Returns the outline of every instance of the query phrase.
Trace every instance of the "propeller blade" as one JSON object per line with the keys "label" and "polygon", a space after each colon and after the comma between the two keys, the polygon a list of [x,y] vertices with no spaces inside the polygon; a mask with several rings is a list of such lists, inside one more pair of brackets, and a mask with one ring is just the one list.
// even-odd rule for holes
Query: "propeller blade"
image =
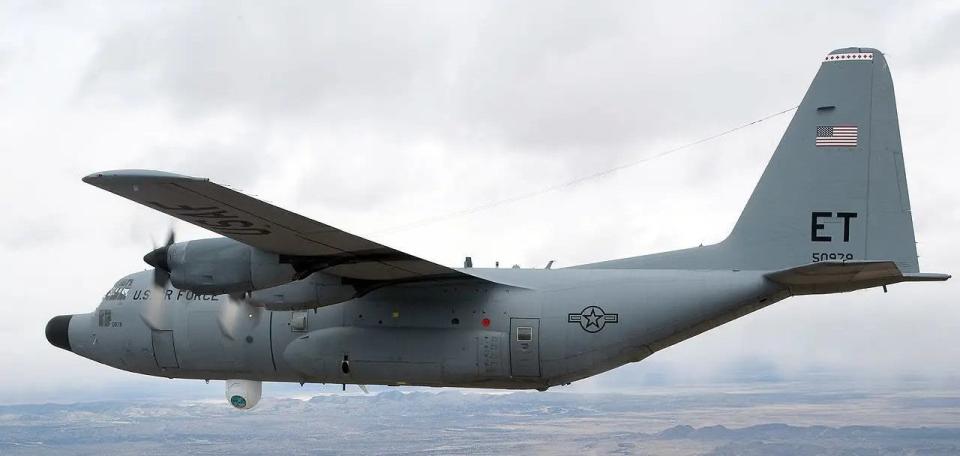
{"label": "propeller blade", "polygon": [[227,299],[221,303],[218,321],[223,334],[232,340],[237,340],[249,334],[259,323],[264,312],[263,308],[250,304],[245,293],[243,294],[235,294],[229,295]]}
{"label": "propeller blade", "polygon": [[165,246],[169,247],[171,245],[175,243],[176,235],[175,236],[175,231],[173,226],[172,224],[169,230],[168,235],[165,245]]}
{"label": "propeller blade", "polygon": [[153,274],[153,281],[148,300],[143,305],[141,309],[141,316],[145,323],[151,328],[157,330],[166,330],[171,329],[171,324],[169,310],[164,304],[166,288],[169,281],[169,274],[163,270],[154,269]]}
{"label": "propeller blade", "polygon": [[170,274],[166,271],[159,269],[154,269],[153,274],[153,284],[155,288],[165,289],[170,282]]}
{"label": "propeller blade", "polygon": [[175,234],[172,224],[165,243],[162,247],[157,247],[155,239],[151,239],[154,249],[143,257],[146,263],[154,267],[149,299],[144,304],[141,310],[141,317],[150,328],[157,330],[166,330],[171,329],[171,324],[169,310],[164,304],[166,290],[170,282],[170,270],[167,258],[168,249],[175,241]]}

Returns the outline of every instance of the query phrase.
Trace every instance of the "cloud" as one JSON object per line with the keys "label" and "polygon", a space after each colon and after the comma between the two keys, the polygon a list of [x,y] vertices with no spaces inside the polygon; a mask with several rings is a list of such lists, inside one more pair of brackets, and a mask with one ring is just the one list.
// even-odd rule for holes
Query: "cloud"
{"label": "cloud", "polygon": [[438,27],[430,17],[431,8],[384,2],[378,5],[359,5],[341,2],[274,5],[212,3],[166,8],[145,19],[120,26],[102,40],[86,74],[82,91],[124,97],[133,94],[136,102],[158,97],[171,104],[178,114],[187,118],[239,111],[259,121],[269,122],[316,111],[322,112],[324,122],[346,117],[403,113],[377,113],[379,107],[388,107],[406,96],[421,74],[436,72],[442,46]]}
{"label": "cloud", "polygon": [[226,183],[238,189],[251,186],[265,176],[263,170],[268,169],[272,161],[264,141],[257,137],[240,135],[228,143],[215,140],[208,140],[201,143],[181,144],[172,144],[157,146],[151,150],[140,159],[140,163],[146,168],[171,169],[185,174],[209,178]]}
{"label": "cloud", "polygon": [[29,249],[35,246],[45,245],[62,239],[66,233],[65,233],[60,225],[56,223],[56,217],[47,217],[49,218],[38,219],[27,221],[23,221],[13,224],[8,224],[0,228],[0,248],[9,251]]}
{"label": "cloud", "polygon": [[[843,27],[843,36],[861,35],[887,20],[896,7],[859,4],[830,5],[831,14],[812,15],[810,6],[764,11],[764,21],[758,21],[756,2],[698,6],[696,15],[682,5],[639,6],[631,2],[602,2],[587,8],[570,1],[452,7],[445,1],[414,6],[391,4],[314,3],[299,7],[209,3],[198,6],[165,8],[138,21],[122,25],[101,40],[80,90],[88,96],[120,97],[133,103],[164,102],[186,119],[235,112],[263,124],[288,123],[322,130],[363,127],[377,130],[377,135],[412,140],[436,139],[457,146],[479,142],[504,145],[519,153],[565,153],[575,162],[601,151],[614,158],[638,143],[703,133],[795,104],[811,71],[795,72],[797,57],[814,56],[851,43],[811,34],[810,29]],[[755,40],[752,34],[757,32],[776,33],[782,40]],[[799,12],[811,22],[792,21]],[[837,19],[856,14],[856,22]],[[718,17],[724,18],[723,27],[714,27]],[[751,99],[764,100],[763,106],[750,103]]]}
{"label": "cloud", "polygon": [[920,38],[915,51],[906,58],[913,65],[930,70],[950,64],[960,57],[960,52],[955,44],[960,38],[960,7],[946,3],[938,6],[938,14],[932,15],[926,15],[918,19],[929,25],[919,32]]}
{"label": "cloud", "polygon": [[[414,4],[341,2],[248,4],[125,3],[97,9],[55,3],[40,9],[0,7],[0,149],[7,172],[0,182],[0,207],[8,222],[0,232],[0,274],[10,307],[0,334],[0,366],[23,366],[27,375],[2,379],[9,396],[55,394],[57,379],[47,375],[67,367],[90,383],[126,383],[132,377],[70,356],[46,344],[41,329],[52,314],[90,311],[116,277],[145,267],[140,258],[169,226],[168,218],[78,182],[82,175],[103,169],[154,168],[213,178],[286,208],[444,264],[457,265],[470,254],[478,265],[513,264],[541,267],[550,259],[563,266],[714,242],[728,234],[785,127],[787,116],[576,186],[545,193],[540,190],[669,149],[797,104],[826,51],[851,45],[875,46],[889,54],[897,89],[908,174],[923,269],[956,272],[958,253],[951,222],[960,216],[952,170],[960,164],[952,150],[959,93],[948,90],[960,76],[960,57],[949,48],[957,15],[947,8],[925,4],[821,1],[775,6],[766,2],[666,3],[545,1],[458,3],[438,2]],[[952,378],[959,314],[950,301],[956,285],[895,286],[887,295],[865,294],[787,301],[683,343],[639,363],[605,374],[597,382],[628,383],[645,374],[650,382],[745,377],[752,372],[788,380],[816,368],[849,374],[846,365],[872,376],[918,372],[931,377]],[[531,192],[538,195],[480,211],[462,211]],[[177,225],[181,240],[210,233]],[[34,378],[51,378],[40,391]]]}

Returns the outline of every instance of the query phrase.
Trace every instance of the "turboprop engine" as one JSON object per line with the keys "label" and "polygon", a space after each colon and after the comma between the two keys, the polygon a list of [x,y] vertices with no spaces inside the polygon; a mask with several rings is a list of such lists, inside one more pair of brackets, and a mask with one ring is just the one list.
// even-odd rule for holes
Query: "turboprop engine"
{"label": "turboprop engine", "polygon": [[261,397],[262,391],[262,382],[250,380],[227,380],[226,383],[225,393],[227,401],[234,407],[238,409],[250,409],[256,406]]}
{"label": "turboprop engine", "polygon": [[290,263],[281,263],[279,255],[267,252],[227,238],[212,238],[176,243],[170,243],[154,250],[144,257],[144,261],[159,270],[168,272],[170,280],[175,287],[201,294],[223,294],[244,292],[269,288],[297,280],[297,271]]}

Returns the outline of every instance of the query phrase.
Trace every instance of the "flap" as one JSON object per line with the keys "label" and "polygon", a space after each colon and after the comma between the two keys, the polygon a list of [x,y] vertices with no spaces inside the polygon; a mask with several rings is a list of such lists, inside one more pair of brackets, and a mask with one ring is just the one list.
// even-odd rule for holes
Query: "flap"
{"label": "flap", "polygon": [[480,280],[468,274],[390,248],[286,210],[212,182],[208,179],[149,170],[119,170],[97,173],[84,177],[83,181],[197,226],[262,250],[288,256],[303,257],[307,261],[323,264],[325,273],[342,277],[366,280],[416,280],[430,278],[467,278]]}

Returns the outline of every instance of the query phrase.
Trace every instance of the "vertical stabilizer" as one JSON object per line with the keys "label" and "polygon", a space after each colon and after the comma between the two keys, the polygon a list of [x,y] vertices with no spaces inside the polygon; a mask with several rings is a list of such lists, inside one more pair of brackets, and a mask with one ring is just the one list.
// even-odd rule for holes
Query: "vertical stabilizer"
{"label": "vertical stabilizer", "polygon": [[903,273],[919,271],[893,86],[887,62],[878,50],[866,48],[847,48],[834,51],[826,56],[732,232],[726,240],[716,245],[593,264],[584,267],[694,269],[740,269],[773,270],[823,261],[875,260],[893,261]]}

